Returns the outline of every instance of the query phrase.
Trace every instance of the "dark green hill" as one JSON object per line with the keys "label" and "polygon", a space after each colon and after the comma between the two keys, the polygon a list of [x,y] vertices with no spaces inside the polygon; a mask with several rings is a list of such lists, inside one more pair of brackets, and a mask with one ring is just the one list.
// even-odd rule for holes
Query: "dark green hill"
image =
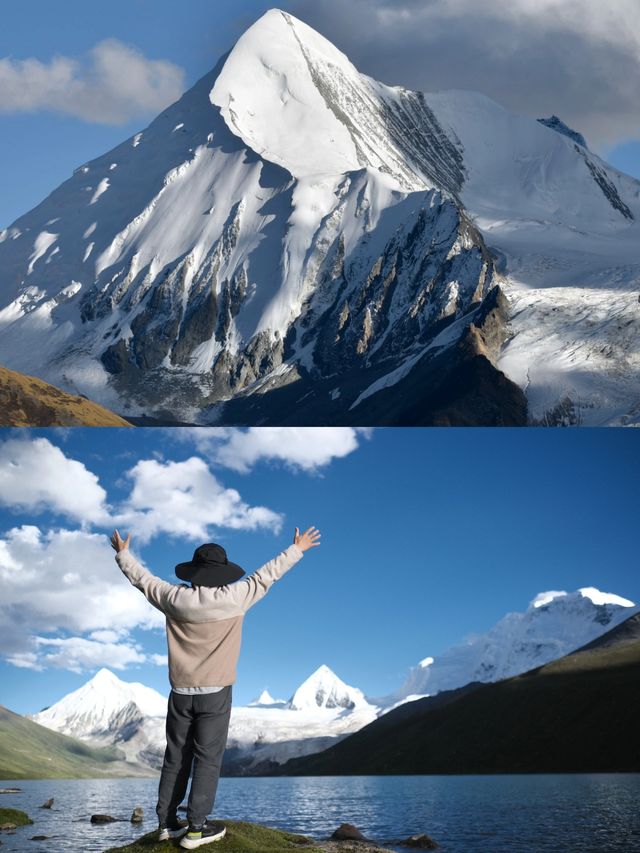
{"label": "dark green hill", "polygon": [[115,749],[94,748],[73,738],[55,732],[0,706],[0,779],[89,778],[109,776],[127,776],[152,775],[151,771],[124,761],[121,753]]}
{"label": "dark green hill", "polygon": [[517,677],[482,686],[472,685],[464,691],[452,691],[443,703],[425,699],[409,703],[389,713],[323,752],[289,761],[278,771],[285,775],[444,773],[449,774],[564,772],[640,772],[640,614],[636,615],[595,641],[565,657]]}

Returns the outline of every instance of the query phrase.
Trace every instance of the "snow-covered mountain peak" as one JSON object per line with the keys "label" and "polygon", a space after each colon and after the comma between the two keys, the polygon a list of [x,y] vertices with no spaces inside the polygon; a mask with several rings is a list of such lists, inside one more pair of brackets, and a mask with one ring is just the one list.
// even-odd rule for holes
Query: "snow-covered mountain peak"
{"label": "snow-covered mountain peak", "polygon": [[167,699],[156,691],[140,683],[122,681],[108,669],[103,668],[81,687],[65,696],[55,704],[32,717],[36,722],[58,731],[80,737],[88,737],[108,731],[116,720],[120,726],[124,717],[131,718],[142,716],[149,717],[160,717],[166,714]]}
{"label": "snow-covered mountain peak", "polygon": [[210,94],[212,103],[219,107],[229,129],[263,158],[284,167],[297,178],[321,174],[339,174],[371,166],[394,177],[402,188],[415,190],[443,186],[455,193],[462,181],[458,152],[443,132],[420,94],[400,88],[387,86],[359,73],[350,60],[323,36],[287,12],[272,8],[242,35],[227,57]]}
{"label": "snow-covered mountain peak", "polygon": [[568,595],[566,591],[552,590],[540,593],[532,600],[529,606],[531,608],[536,608],[545,606],[557,598]]}
{"label": "snow-covered mountain peak", "polygon": [[249,703],[249,706],[269,706],[281,704],[285,704],[283,700],[278,700],[273,698],[269,692],[265,688],[258,697]]}
{"label": "snow-covered mountain peak", "polygon": [[531,602],[529,608],[533,610],[553,604],[557,607],[565,608],[580,607],[583,603],[582,599],[586,599],[593,604],[598,606],[609,605],[626,608],[635,607],[634,602],[612,593],[603,592],[594,587],[585,587],[571,593],[556,590],[539,593]]}
{"label": "snow-covered mountain peak", "polygon": [[492,682],[524,672],[563,656],[590,642],[631,616],[637,609],[633,602],[612,593],[604,593],[594,587],[585,587],[573,592],[552,590],[537,594],[525,612],[509,612],[485,633],[471,636],[432,658],[425,658],[412,668],[403,686],[393,694],[376,701],[386,708],[406,701],[407,697],[433,694],[446,690],[455,689],[475,681]]}
{"label": "snow-covered mountain peak", "polygon": [[360,690],[345,683],[326,665],[322,665],[307,678],[298,688],[289,702],[289,708],[293,710],[312,710],[320,708],[332,709],[341,708],[352,710],[369,704]]}
{"label": "snow-covered mountain peak", "polygon": [[585,587],[578,590],[582,596],[590,599],[594,604],[599,605],[612,604],[623,607],[635,607],[635,603],[618,595],[610,593],[605,593],[593,587]]}
{"label": "snow-covered mountain peak", "polygon": [[112,672],[106,668],[102,667],[86,684],[85,687],[91,686],[96,689],[117,689],[123,682]]}

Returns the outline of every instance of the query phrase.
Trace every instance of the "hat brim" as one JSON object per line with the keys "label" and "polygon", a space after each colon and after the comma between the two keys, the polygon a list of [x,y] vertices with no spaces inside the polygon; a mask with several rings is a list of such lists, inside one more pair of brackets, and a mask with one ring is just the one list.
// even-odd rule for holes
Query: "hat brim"
{"label": "hat brim", "polygon": [[175,572],[178,578],[190,582],[195,586],[219,587],[227,585],[240,579],[246,573],[240,566],[232,562],[222,563],[212,563],[204,564],[190,561],[176,565]]}

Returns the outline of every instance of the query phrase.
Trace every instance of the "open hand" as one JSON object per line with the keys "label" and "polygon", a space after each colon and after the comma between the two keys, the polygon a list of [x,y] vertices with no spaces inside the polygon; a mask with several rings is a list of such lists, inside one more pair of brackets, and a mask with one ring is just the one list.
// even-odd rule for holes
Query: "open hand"
{"label": "open hand", "polygon": [[303,552],[308,550],[321,544],[320,539],[321,535],[319,530],[312,526],[309,528],[301,535],[297,526],[295,529],[294,542]]}
{"label": "open hand", "polygon": [[129,533],[126,540],[123,540],[120,535],[118,530],[114,530],[110,540],[112,548],[117,552],[128,549],[132,537],[132,533]]}

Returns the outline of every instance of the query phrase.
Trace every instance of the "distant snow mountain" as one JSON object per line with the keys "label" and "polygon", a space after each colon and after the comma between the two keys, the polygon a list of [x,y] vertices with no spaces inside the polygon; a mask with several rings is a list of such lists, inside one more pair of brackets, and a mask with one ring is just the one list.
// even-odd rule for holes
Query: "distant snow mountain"
{"label": "distant snow mountain", "polygon": [[167,698],[156,691],[139,683],[123,682],[108,669],[102,668],[86,684],[66,696],[54,705],[32,716],[35,721],[42,725],[53,728],[75,737],[85,737],[101,733],[113,727],[114,720],[120,720],[123,712],[134,707],[145,716],[166,716]]}
{"label": "distant snow mountain", "polygon": [[[492,682],[518,674],[556,659],[592,641],[639,610],[629,600],[589,587],[570,593],[555,591],[539,593],[524,613],[508,613],[489,632],[452,647],[436,658],[426,656],[411,672],[402,687],[392,695],[370,700],[357,688],[344,683],[327,665],[320,665],[295,691],[288,701],[273,699],[266,689],[247,706],[233,706],[223,770],[239,776],[267,770],[292,758],[318,752],[365,726],[390,709],[411,700],[479,681]],[[160,769],[165,747],[165,723],[167,699],[154,690],[137,683],[124,682],[107,669],[100,670],[89,682],[31,718],[50,729],[102,746],[115,745],[124,751],[128,760]]]}
{"label": "distant snow mountain", "polygon": [[287,700],[277,700],[272,697],[266,689],[258,697],[249,703],[249,706],[266,706],[270,707],[276,705],[285,706]]}
{"label": "distant snow mountain", "polygon": [[328,666],[322,665],[301,684],[287,703],[262,703],[232,709],[225,764],[226,771],[236,773],[250,773],[284,762],[290,758],[319,751],[368,724],[378,716],[379,708],[365,699],[361,691],[344,683]]}
{"label": "distant snow mountain", "polygon": [[584,588],[574,592],[552,591],[541,593],[535,597],[524,613],[509,613],[485,634],[470,637],[463,643],[452,646],[439,656],[425,658],[411,670],[405,682],[397,692],[376,701],[387,710],[406,701],[460,687],[473,682],[492,682],[525,672],[568,654],[605,633],[639,610],[634,603],[616,595],[601,592],[594,588]]}
{"label": "distant snow mountain", "polygon": [[156,691],[139,683],[123,682],[108,669],[102,668],[86,684],[66,696],[50,707],[31,716],[34,721],[53,730],[102,746],[115,745],[124,752],[128,760],[156,767],[164,751],[164,730],[168,700]]}
{"label": "distant snow mountain", "polygon": [[203,423],[339,423],[460,421],[521,422],[520,389],[525,389],[534,422],[633,423],[640,410],[637,295],[640,279],[640,183],[605,164],[557,117],[542,122],[510,114],[482,95],[464,92],[424,94],[385,85],[363,75],[330,42],[290,14],[274,9],[263,15],[209,74],[142,132],[82,168],[38,206],[0,234],[0,364],[41,377],[128,414]]}
{"label": "distant snow mountain", "polygon": [[303,711],[322,709],[350,711],[367,707],[368,703],[360,689],[348,686],[335,675],[326,665],[322,665],[297,689],[288,704],[289,709]]}
{"label": "distant snow mountain", "polygon": [[[247,707],[233,706],[225,762],[227,772],[242,773],[249,772],[262,764],[280,763],[291,757],[318,751],[375,719],[379,709],[366,701],[361,691],[345,684],[324,664],[302,683],[288,702],[273,700],[266,690]],[[128,759],[160,769],[165,747],[165,726],[167,699],[154,690],[137,683],[124,682],[107,669],[101,669],[91,680],[50,707],[32,716],[33,720],[49,728],[102,746],[115,745],[124,751]]]}

